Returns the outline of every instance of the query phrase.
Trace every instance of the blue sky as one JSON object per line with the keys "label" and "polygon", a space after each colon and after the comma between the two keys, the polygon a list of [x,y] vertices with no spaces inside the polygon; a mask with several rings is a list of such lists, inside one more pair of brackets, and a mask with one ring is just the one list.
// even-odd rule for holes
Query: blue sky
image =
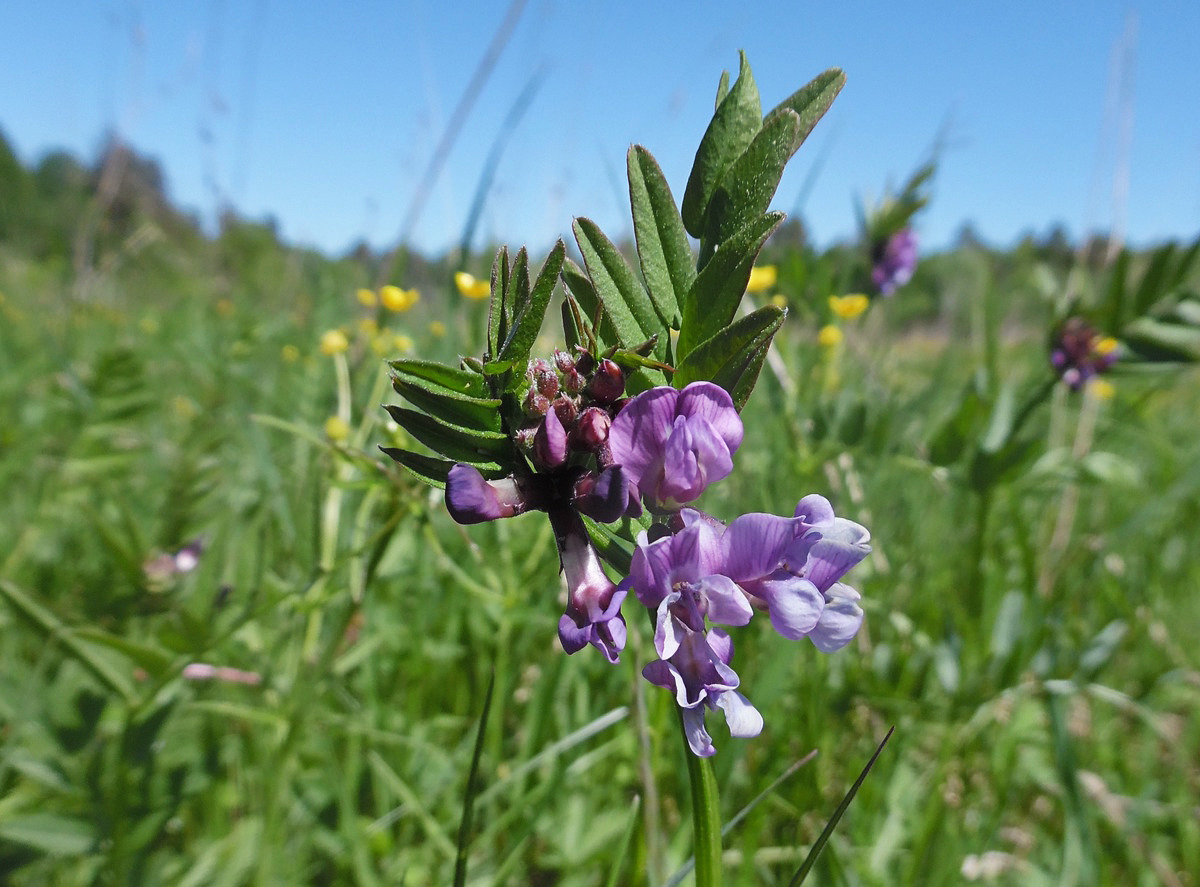
{"label": "blue sky", "polygon": [[[411,235],[415,246],[436,253],[457,243],[489,151],[517,94],[540,71],[540,89],[505,143],[475,245],[495,239],[544,251],[577,214],[590,216],[614,236],[629,228],[623,189],[625,151],[635,141],[651,149],[679,198],[723,68],[736,73],[738,48],[746,50],[767,108],[831,65],[846,70],[848,85],[791,164],[775,201],[778,209],[795,210],[806,179],[816,174],[801,210],[816,240],[825,243],[854,234],[854,201],[875,199],[923,162],[942,127],[948,133],[930,207],[918,223],[924,244],[944,246],[965,221],[998,246],[1061,222],[1072,235],[1111,227],[1118,217],[1135,244],[1197,236],[1200,226],[1200,2],[1054,2],[772,3],[658,2],[528,0]],[[443,130],[509,7],[507,2],[224,0],[157,2],[44,0],[0,3],[0,129],[27,162],[58,146],[92,159],[106,131],[114,131],[162,164],[172,199],[208,219],[225,202],[251,217],[273,216],[288,239],[339,252],[362,238],[377,246],[394,243]],[[1121,45],[1126,49],[1125,81],[1113,76]],[[1129,100],[1116,101],[1121,81]]]}

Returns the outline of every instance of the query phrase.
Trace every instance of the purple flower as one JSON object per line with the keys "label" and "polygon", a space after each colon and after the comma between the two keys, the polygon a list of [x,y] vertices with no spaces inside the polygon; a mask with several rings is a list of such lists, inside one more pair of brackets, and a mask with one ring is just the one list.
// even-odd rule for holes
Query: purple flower
{"label": "purple flower", "polygon": [[1054,335],[1050,360],[1053,366],[1063,380],[1072,390],[1077,391],[1091,378],[1105,372],[1118,359],[1118,345],[1115,339],[1103,337],[1086,321],[1078,317],[1069,317]]}
{"label": "purple flower", "polygon": [[687,631],[670,659],[655,660],[644,667],[643,675],[649,682],[673,692],[681,710],[686,735],[692,752],[701,757],[712,756],[716,751],[704,724],[705,709],[724,711],[730,734],[741,739],[756,736],[761,732],[763,721],[760,713],[737,689],[741,680],[729,665],[733,650],[730,636],[718,628],[706,632],[700,631]]}
{"label": "purple flower", "polygon": [[748,624],[754,611],[741,589],[721,570],[719,536],[711,524],[698,520],[674,535],[649,542],[647,534],[641,534],[632,562],[628,583],[633,586],[640,602],[656,614],[655,648],[663,659],[671,659],[681,642],[681,637],[688,632],[703,632],[706,618],[715,623],[738,626]]}
{"label": "purple flower", "polygon": [[513,516],[522,512],[525,507],[525,499],[515,479],[510,477],[495,481],[487,481],[475,467],[459,463],[451,468],[448,475],[445,496],[447,508],[453,519],[460,524],[473,524]]}
{"label": "purple flower", "polygon": [[882,295],[891,295],[897,288],[910,281],[917,263],[917,238],[911,228],[903,228],[875,246],[873,253],[872,281]]}
{"label": "purple flower", "polygon": [[708,484],[728,476],[732,469],[732,456],[742,441],[743,426],[729,395],[717,385],[707,382],[695,382],[680,391],[667,387],[654,388],[635,396],[619,412],[609,432],[608,442],[613,462],[620,464],[650,510],[659,512],[675,510],[699,497]]}
{"label": "purple flower", "polygon": [[559,623],[559,638],[565,651],[571,655],[591,643],[612,662],[617,662],[626,640],[626,624],[620,613],[620,606],[627,594],[627,589],[617,587],[606,575],[579,517],[568,508],[556,508],[549,513],[558,543],[561,562],[568,589],[567,608]]}
{"label": "purple flower", "polygon": [[792,519],[759,513],[743,515],[732,522],[721,536],[723,571],[760,605],[767,608],[774,629],[789,639],[808,637],[821,652],[832,652],[846,645],[858,631],[863,618],[858,592],[838,581],[870,552],[868,530],[855,522],[836,517],[827,498],[813,494],[801,500]]}

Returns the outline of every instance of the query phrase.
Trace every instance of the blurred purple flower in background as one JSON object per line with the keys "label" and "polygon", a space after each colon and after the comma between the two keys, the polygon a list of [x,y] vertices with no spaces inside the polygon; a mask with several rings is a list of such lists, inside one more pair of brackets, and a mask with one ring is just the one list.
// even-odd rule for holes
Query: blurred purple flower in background
{"label": "blurred purple flower in background", "polygon": [[910,280],[917,265],[917,239],[914,231],[910,228],[904,228],[895,232],[875,246],[872,252],[873,266],[871,274],[872,281],[882,295],[891,295],[898,288]]}
{"label": "blurred purple flower in background", "polygon": [[1072,390],[1077,391],[1090,379],[1105,372],[1119,357],[1119,345],[1115,339],[1101,335],[1086,321],[1079,317],[1069,317],[1059,328],[1053,338],[1050,357],[1051,363],[1062,379]]}

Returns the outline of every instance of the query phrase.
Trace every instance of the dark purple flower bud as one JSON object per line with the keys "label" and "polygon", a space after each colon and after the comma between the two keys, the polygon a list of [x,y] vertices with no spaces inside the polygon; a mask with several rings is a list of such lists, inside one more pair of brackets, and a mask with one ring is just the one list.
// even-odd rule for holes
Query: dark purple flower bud
{"label": "dark purple flower bud", "polygon": [[728,476],[732,469],[732,455],[741,443],[743,432],[742,423],[728,393],[710,382],[696,382],[679,391],[669,387],[659,387],[637,394],[618,414],[611,427],[608,440],[612,461],[622,466],[650,510],[659,512],[673,510],[698,498],[708,484]]}
{"label": "dark purple flower bud", "polygon": [[553,365],[545,359],[537,358],[529,362],[526,375],[530,380],[533,387],[542,395],[551,400],[557,396],[559,388],[558,376]]}
{"label": "dark purple flower bud", "polygon": [[598,365],[592,377],[589,388],[592,399],[601,404],[611,404],[617,400],[623,395],[625,382],[623,371],[616,363],[608,359],[602,359]]}
{"label": "dark purple flower bud", "polygon": [[575,369],[575,359],[567,352],[556,349],[553,354],[553,360],[555,365],[560,372],[567,373]]}
{"label": "dark purple flower bud", "polygon": [[569,398],[560,396],[550,404],[564,428],[570,426],[575,422],[579,412],[578,407],[574,401]]}
{"label": "dark purple flower bud", "polygon": [[629,485],[620,466],[612,466],[598,473],[588,473],[579,478],[575,483],[572,504],[580,512],[602,523],[609,523],[617,520],[628,512],[629,500]]}
{"label": "dark purple flower bud", "polygon": [[533,443],[533,457],[539,467],[550,469],[558,468],[566,462],[568,455],[568,436],[555,409],[548,409],[544,418],[537,428]]}
{"label": "dark purple flower bud", "polygon": [[872,281],[881,294],[890,295],[898,288],[910,280],[917,264],[917,241],[915,233],[908,227],[894,233],[884,241],[876,246],[873,253]]}
{"label": "dark purple flower bud", "polygon": [[586,384],[585,378],[571,365],[563,374],[561,389],[569,394],[577,394],[583,391]]}
{"label": "dark purple flower bud", "polygon": [[596,364],[595,358],[588,352],[585,351],[580,354],[575,363],[575,369],[581,374],[585,376],[590,375]]}
{"label": "dark purple flower bud", "polygon": [[544,416],[550,407],[551,401],[534,388],[530,388],[526,396],[523,404],[523,408],[526,414],[530,416]]}
{"label": "dark purple flower bud", "polygon": [[607,442],[612,421],[605,410],[595,407],[589,407],[581,412],[571,435],[573,447],[580,450],[595,450]]}
{"label": "dark purple flower bud", "polygon": [[516,515],[524,510],[524,499],[514,478],[509,477],[494,481],[487,481],[478,470],[473,467],[460,463],[451,468],[448,475],[445,496],[447,508],[453,519],[460,524],[473,524]]}

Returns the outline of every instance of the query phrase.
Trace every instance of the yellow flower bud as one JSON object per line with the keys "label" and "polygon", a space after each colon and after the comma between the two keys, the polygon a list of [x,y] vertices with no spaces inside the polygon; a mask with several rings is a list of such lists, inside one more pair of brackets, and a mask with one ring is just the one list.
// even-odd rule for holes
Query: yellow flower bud
{"label": "yellow flower bud", "polygon": [[829,307],[835,316],[842,319],[852,319],[861,315],[868,309],[870,302],[869,297],[864,294],[859,293],[840,296],[830,296],[828,300]]}
{"label": "yellow flower bud", "polygon": [[300,351],[294,344],[285,344],[281,350],[281,357],[285,363],[293,363],[300,359]]}
{"label": "yellow flower bud", "polygon": [[408,352],[413,349],[414,343],[411,337],[405,334],[396,334],[393,340],[393,347],[397,350],[403,352]]}
{"label": "yellow flower bud", "polygon": [[777,267],[773,265],[753,266],[746,288],[746,293],[756,293],[766,291],[775,285],[777,280]]}
{"label": "yellow flower bud", "polygon": [[350,431],[349,425],[341,418],[337,416],[330,416],[324,424],[324,430],[327,437],[333,442],[338,443],[345,441],[349,437]]}
{"label": "yellow flower bud", "polygon": [[446,325],[441,320],[434,320],[429,325],[429,331],[436,337],[443,337],[447,331]]}
{"label": "yellow flower bud", "polygon": [[788,303],[787,297],[785,295],[777,293],[771,297],[771,304],[781,309],[787,307]]}
{"label": "yellow flower bud", "polygon": [[339,328],[325,332],[321,337],[319,347],[320,352],[324,355],[329,356],[333,356],[344,353],[349,348],[349,343],[345,334]]}
{"label": "yellow flower bud", "polygon": [[366,307],[373,307],[378,304],[378,300],[376,294],[373,290],[366,288],[358,288],[356,292],[356,297],[359,303]]}
{"label": "yellow flower bud", "polygon": [[841,344],[844,338],[842,330],[837,325],[826,325],[818,332],[818,341],[821,346],[829,348],[835,347]]}
{"label": "yellow flower bud", "polygon": [[1107,356],[1116,351],[1119,347],[1118,341],[1112,337],[1103,337],[1098,340],[1093,347],[1094,352],[1101,356]]}
{"label": "yellow flower bud", "polygon": [[469,273],[462,271],[454,273],[455,285],[462,296],[474,300],[481,300],[490,297],[490,282],[485,280],[479,280]]}

